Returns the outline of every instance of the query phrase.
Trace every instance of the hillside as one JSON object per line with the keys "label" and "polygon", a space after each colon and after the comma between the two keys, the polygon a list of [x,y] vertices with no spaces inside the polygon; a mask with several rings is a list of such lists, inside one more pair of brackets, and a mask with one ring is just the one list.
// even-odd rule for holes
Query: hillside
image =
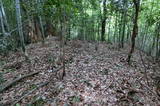
{"label": "hillside", "polygon": [[160,105],[160,93],[159,89],[160,81],[159,77],[157,77],[160,66],[159,62],[155,62],[152,58],[137,50],[136,49],[130,65],[125,61],[130,47],[127,46],[123,49],[118,50],[117,46],[116,46],[102,42],[100,42],[98,46],[98,51],[95,50],[95,47],[98,43],[86,41],[74,40],[67,41],[67,43],[65,46],[65,65],[66,75],[62,81],[60,78],[60,73],[62,69],[61,67],[62,63],[59,62],[60,51],[59,47],[60,41],[55,39],[57,38],[53,37],[46,39],[45,45],[38,43],[32,44],[27,46],[27,51],[30,61],[25,60],[24,55],[20,51],[14,52],[10,52],[9,55],[0,57],[0,72],[3,73],[3,82],[2,80],[1,89],[6,84],[11,81],[11,83],[15,79],[34,72],[38,72],[34,75],[32,75],[23,79],[9,87],[7,89],[0,93],[0,105],[4,105],[4,106],[16,104],[16,106],[23,106],[29,104],[32,106],[39,106],[43,105],[48,106],[108,106],[123,106],[134,105],[139,106],[143,105],[147,106],[155,106]]}

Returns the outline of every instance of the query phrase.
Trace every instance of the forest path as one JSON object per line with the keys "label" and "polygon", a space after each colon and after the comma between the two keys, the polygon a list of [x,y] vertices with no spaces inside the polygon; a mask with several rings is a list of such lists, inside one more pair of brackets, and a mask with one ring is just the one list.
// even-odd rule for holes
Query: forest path
{"label": "forest path", "polygon": [[5,70],[4,78],[9,81],[12,81],[17,76],[24,75],[31,72],[41,70],[41,73],[32,77],[26,78],[25,81],[19,83],[12,87],[6,91],[0,94],[0,103],[12,103],[23,95],[29,91],[33,89],[39,84],[46,81],[51,81],[47,86],[40,88],[21,101],[21,105],[29,103],[39,97],[43,98],[38,102],[48,106],[48,105],[63,106],[69,106],[67,105],[80,106],[88,105],[95,106],[104,106],[109,105],[114,106],[118,105],[119,106],[136,104],[137,105],[146,105],[155,106],[158,104],[160,104],[156,97],[149,89],[153,90],[154,86],[153,85],[147,86],[146,83],[146,79],[144,76],[144,70],[148,71],[148,78],[151,85],[153,81],[150,76],[153,72],[153,69],[158,68],[157,64],[153,64],[145,59],[145,55],[143,54],[145,61],[149,64],[146,70],[143,65],[138,51],[135,52],[133,58],[131,65],[128,65],[124,60],[127,56],[128,48],[117,50],[114,45],[109,44],[105,43],[100,43],[98,47],[98,51],[95,50],[95,42],[79,41],[80,40],[72,41],[68,41],[65,47],[66,71],[66,75],[63,81],[60,81],[54,71],[56,69],[60,66],[57,58],[60,54],[59,45],[60,41],[57,41],[55,37],[53,37],[46,40],[46,43],[43,47],[40,43],[32,44],[27,47],[27,51],[29,55],[31,60],[31,64],[25,61],[24,60],[24,56],[19,52],[13,53],[3,59],[7,64],[17,62],[17,66],[15,71],[15,68],[3,70],[3,73]]}

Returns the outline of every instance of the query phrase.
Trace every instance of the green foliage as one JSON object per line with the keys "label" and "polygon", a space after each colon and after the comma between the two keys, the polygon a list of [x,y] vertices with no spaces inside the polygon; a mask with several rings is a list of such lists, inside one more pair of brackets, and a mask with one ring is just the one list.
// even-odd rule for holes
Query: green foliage
{"label": "green foliage", "polygon": [[[102,23],[103,13],[103,0],[41,0],[42,3],[38,3],[37,0],[33,0],[29,1],[21,0],[22,22],[29,18],[32,18],[41,14],[44,25],[48,20],[57,28],[55,29],[61,30],[61,26],[64,27],[64,22],[67,32],[66,36],[73,39],[77,38],[83,40],[100,40],[101,36],[102,26],[101,28]],[[106,26],[105,37],[107,41],[113,43],[113,42],[117,43],[121,43],[124,34],[124,39],[125,43],[130,41],[133,24],[133,18],[135,14],[135,9],[133,4],[133,0],[107,0],[106,5]],[[153,42],[156,37],[155,32],[156,26],[160,19],[160,9],[159,0],[141,0],[141,4],[140,11],[139,20],[138,24],[140,25],[138,39],[140,39],[137,44],[141,44],[142,41],[145,46],[145,51],[148,52],[149,50],[152,51]],[[12,29],[16,27],[17,25],[15,14],[15,5],[14,0],[4,0],[3,2],[7,16],[8,22]],[[0,52],[7,52],[7,50],[11,50],[19,45],[15,42],[18,36],[16,36],[14,40],[0,40]],[[55,61],[51,59],[50,61]],[[15,47],[13,47],[13,43],[14,45]]]}
{"label": "green foliage", "polygon": [[80,96],[73,96],[69,98],[70,101],[74,103],[78,102],[82,101],[81,100]]}
{"label": "green foliage", "polygon": [[160,9],[159,1],[157,0],[152,1],[146,0],[141,3],[143,4],[142,7],[141,11],[142,13],[142,17],[141,15],[142,20],[146,20],[146,21],[149,25],[153,25],[155,23],[160,20],[160,12],[159,7]]}
{"label": "green foliage", "polygon": [[35,89],[37,86],[34,84],[32,84],[29,89],[30,90]]}
{"label": "green foliage", "polygon": [[48,58],[48,62],[50,63],[54,63],[55,62],[55,58],[53,56],[49,55]]}
{"label": "green foliage", "polygon": [[4,69],[4,73],[7,73],[16,71],[17,70],[13,68],[11,69]]}
{"label": "green foliage", "polygon": [[0,39],[0,55],[4,54],[8,54],[6,53],[10,50],[14,50],[16,48],[16,44],[14,39],[6,38],[8,39]]}
{"label": "green foliage", "polygon": [[39,98],[37,99],[34,100],[34,103],[30,104],[25,105],[27,106],[44,106],[45,101],[41,98]]}
{"label": "green foliage", "polygon": [[20,106],[19,102],[18,104],[17,102],[16,106]]}

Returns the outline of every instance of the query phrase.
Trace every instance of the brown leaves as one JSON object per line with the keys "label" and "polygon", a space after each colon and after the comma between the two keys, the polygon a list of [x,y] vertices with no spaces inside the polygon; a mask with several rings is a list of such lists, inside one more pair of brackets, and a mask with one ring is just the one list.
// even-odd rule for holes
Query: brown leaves
{"label": "brown leaves", "polygon": [[20,69],[22,65],[22,61],[15,61],[11,63],[9,63],[3,66],[3,69]]}
{"label": "brown leaves", "polygon": [[[10,73],[9,71],[10,76],[12,76],[29,73],[27,68],[31,67],[32,70],[36,71],[41,70],[41,73],[34,77],[26,78],[26,81],[19,83],[11,89],[0,95],[1,96],[6,98],[2,99],[3,103],[8,99],[8,100],[12,101],[16,98],[20,97],[26,93],[26,90],[29,90],[30,86],[39,83],[50,80],[50,84],[46,87],[41,88],[34,93],[30,95],[28,99],[23,99],[21,104],[25,104],[32,101],[34,97],[40,94],[45,98],[45,105],[81,105],[94,105],[98,106],[109,105],[115,106],[116,105],[122,105],[126,104],[133,105],[155,105],[159,103],[155,96],[151,91],[153,88],[152,79],[148,77],[151,84],[152,85],[148,86],[150,90],[146,89],[143,85],[145,85],[146,80],[141,71],[145,70],[144,69],[140,62],[138,55],[135,52],[134,57],[135,62],[134,63],[134,67],[127,65],[125,61],[126,54],[128,50],[122,50],[110,49],[111,44],[110,46],[105,43],[99,43],[98,50],[99,51],[95,51],[94,42],[85,42],[77,40],[73,41],[69,41],[65,47],[65,55],[64,59],[65,65],[66,75],[64,80],[58,80],[62,79],[64,70],[61,67],[57,72],[56,68],[57,69],[63,65],[62,61],[59,57],[60,52],[58,46],[57,46],[60,42],[51,37],[46,41],[47,45],[43,47],[39,44],[34,44],[28,46],[29,55],[32,61],[30,66],[24,62],[18,63],[10,66],[16,66],[20,70]],[[9,57],[14,61],[19,62],[15,59],[19,57],[14,55],[13,57]],[[147,72],[152,72],[151,67]],[[10,81],[11,77],[7,77]],[[7,76],[7,73],[3,76]],[[160,91],[157,89],[158,93]],[[12,62],[9,62],[10,65]],[[149,65],[152,66],[152,64]]]}

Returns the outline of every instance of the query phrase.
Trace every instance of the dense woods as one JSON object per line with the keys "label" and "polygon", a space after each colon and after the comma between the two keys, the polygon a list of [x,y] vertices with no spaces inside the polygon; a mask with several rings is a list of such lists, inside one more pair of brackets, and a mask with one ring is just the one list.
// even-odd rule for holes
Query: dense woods
{"label": "dense woods", "polygon": [[19,106],[23,105],[52,106],[105,106],[109,105],[114,106],[147,105],[152,106],[156,106],[160,105],[160,0],[0,0],[0,106],[14,105]]}

